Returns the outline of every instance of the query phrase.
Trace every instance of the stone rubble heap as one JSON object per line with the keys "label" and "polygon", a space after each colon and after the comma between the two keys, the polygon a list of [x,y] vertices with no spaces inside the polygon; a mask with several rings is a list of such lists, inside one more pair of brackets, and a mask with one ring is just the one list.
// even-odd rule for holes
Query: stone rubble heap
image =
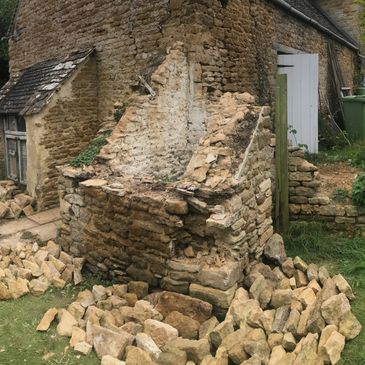
{"label": "stone rubble heap", "polygon": [[84,262],[84,258],[74,258],[61,250],[60,246],[52,241],[49,241],[45,247],[39,247],[37,243],[17,242],[4,242],[0,247],[0,300],[6,300],[17,299],[29,293],[36,296],[41,295],[51,286],[59,288],[64,288],[67,283],[73,283],[77,285],[83,280],[81,272]]}
{"label": "stone rubble heap", "polygon": [[94,349],[102,365],[151,365],[155,364],[168,365],[226,365],[230,364],[249,365],[307,365],[338,364],[346,341],[356,337],[361,332],[361,325],[352,313],[350,302],[354,297],[351,287],[341,275],[331,277],[326,268],[306,263],[298,257],[293,259],[284,257],[274,248],[266,256],[282,262],[273,267],[260,263],[255,264],[246,276],[242,287],[237,289],[226,314],[220,321],[214,316],[214,307],[208,302],[182,294],[164,291],[148,295],[148,284],[141,282],[131,282],[126,285],[115,285],[108,287],[96,285],[93,289],[80,292],[76,300],[66,309],[49,309],[37,327],[37,331],[46,331],[57,317],[57,335],[70,337],[70,345],[77,351],[87,355]]}
{"label": "stone rubble heap", "polygon": [[23,215],[28,216],[32,215],[34,213],[35,201],[32,197],[28,195],[21,192],[15,182],[10,180],[4,180],[0,182],[0,219],[16,219]]}

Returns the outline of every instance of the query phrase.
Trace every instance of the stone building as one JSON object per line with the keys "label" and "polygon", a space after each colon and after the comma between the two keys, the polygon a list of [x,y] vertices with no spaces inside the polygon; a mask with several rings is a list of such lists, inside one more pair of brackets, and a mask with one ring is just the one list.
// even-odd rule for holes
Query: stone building
{"label": "stone building", "polygon": [[[18,150],[9,152],[8,143],[0,159],[0,163],[8,165],[12,155],[21,156],[21,148],[28,152],[14,164],[19,182],[27,182],[30,193],[39,199],[43,208],[55,204],[57,165],[63,165],[80,151],[99,130],[112,129],[112,134],[95,164],[84,169],[62,168],[59,189],[63,222],[61,241],[65,249],[85,256],[90,269],[123,280],[133,277],[180,292],[203,291],[216,290],[230,293],[251,261],[259,259],[273,234],[271,181],[273,177],[272,119],[268,105],[273,104],[278,73],[288,73],[291,99],[289,103],[293,125],[299,127],[298,143],[305,142],[306,131],[313,129],[311,144],[316,151],[319,103],[318,88],[322,99],[330,95],[331,69],[329,63],[330,47],[335,50],[346,86],[353,87],[357,81],[359,46],[341,27],[311,0],[156,0],[152,1],[96,0],[63,1],[21,0],[10,38],[11,79],[0,95],[0,111],[5,129],[1,138],[9,138],[9,120],[17,121]],[[114,119],[117,111],[123,115],[116,125]],[[13,177],[8,166],[6,175]]]}

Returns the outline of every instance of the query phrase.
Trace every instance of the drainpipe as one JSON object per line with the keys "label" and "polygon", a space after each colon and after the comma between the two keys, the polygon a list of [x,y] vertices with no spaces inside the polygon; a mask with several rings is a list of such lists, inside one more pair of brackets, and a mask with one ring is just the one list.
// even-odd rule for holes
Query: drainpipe
{"label": "drainpipe", "polygon": [[359,52],[359,47],[340,36],[329,29],[320,24],[319,22],[314,19],[309,17],[303,13],[299,11],[289,4],[284,0],[269,0],[273,3],[285,9],[289,12],[293,14],[295,16],[309,23],[313,26],[317,28],[326,33],[337,40],[337,41],[344,44],[350,48]]}

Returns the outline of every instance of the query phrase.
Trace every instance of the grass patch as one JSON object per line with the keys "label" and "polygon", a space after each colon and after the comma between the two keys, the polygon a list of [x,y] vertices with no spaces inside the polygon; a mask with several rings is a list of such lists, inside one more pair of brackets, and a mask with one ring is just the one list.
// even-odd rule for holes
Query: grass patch
{"label": "grass patch", "polygon": [[307,154],[307,159],[311,162],[315,164],[328,163],[348,162],[357,167],[365,168],[365,142],[357,142],[349,146],[344,147],[342,146],[336,146],[330,149],[319,151],[319,154]]}
{"label": "grass patch", "polygon": [[350,237],[345,234],[338,233],[334,234],[326,230],[323,225],[313,222],[307,223],[292,223],[284,239],[286,244],[288,255],[293,257],[300,256],[309,263],[314,262],[320,265],[324,265],[334,274],[341,273],[347,278],[354,289],[356,295],[356,299],[352,304],[353,311],[363,326],[363,330],[359,336],[354,340],[346,344],[340,365],[361,365],[365,364],[365,321],[365,240],[360,237]]}
{"label": "grass patch", "polygon": [[69,345],[69,338],[63,337],[59,337],[56,333],[56,324],[53,324],[48,333],[40,333],[35,330],[39,322],[47,310],[52,307],[61,308],[66,307],[76,299],[78,292],[86,288],[90,288],[96,283],[107,284],[102,282],[96,278],[88,278],[82,286],[76,287],[69,285],[64,290],[54,289],[50,289],[46,294],[41,297],[26,296],[15,301],[1,302],[0,307],[0,365],[18,365],[22,364],[35,365],[100,365],[100,361],[96,356],[94,352],[87,357],[74,351]]}

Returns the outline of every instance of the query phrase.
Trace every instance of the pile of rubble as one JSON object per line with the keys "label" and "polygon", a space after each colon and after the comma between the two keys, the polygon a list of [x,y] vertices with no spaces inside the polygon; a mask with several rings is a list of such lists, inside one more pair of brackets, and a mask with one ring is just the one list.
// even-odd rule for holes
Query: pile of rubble
{"label": "pile of rubble", "polygon": [[142,364],[181,365],[189,364],[220,365],[236,364],[245,365],[317,365],[338,363],[346,341],[354,338],[361,332],[361,325],[351,311],[350,300],[355,299],[351,287],[341,275],[331,277],[326,269],[312,264],[308,265],[298,257],[294,259],[284,257],[279,264],[271,267],[262,263],[255,264],[245,278],[243,286],[237,289],[224,318],[216,319],[213,305],[200,299],[172,292],[159,292],[148,295],[148,285],[143,282],[131,282],[127,285],[97,286],[79,293],[77,300],[66,309],[49,309],[36,330],[47,331],[54,320],[58,320],[57,335],[70,337],[70,345],[78,352],[89,354],[93,348],[103,365],[138,365]]}
{"label": "pile of rubble", "polygon": [[16,219],[23,215],[29,216],[34,214],[35,200],[30,196],[21,192],[15,182],[11,180],[0,181],[0,219]]}
{"label": "pile of rubble", "polygon": [[74,258],[61,250],[60,246],[50,240],[45,247],[39,247],[38,243],[16,242],[5,242],[0,245],[0,300],[7,300],[16,299],[30,293],[36,296],[43,294],[51,285],[58,288],[64,288],[66,284],[72,282],[77,285],[82,281],[82,276],[81,272],[84,262],[84,258]]}

